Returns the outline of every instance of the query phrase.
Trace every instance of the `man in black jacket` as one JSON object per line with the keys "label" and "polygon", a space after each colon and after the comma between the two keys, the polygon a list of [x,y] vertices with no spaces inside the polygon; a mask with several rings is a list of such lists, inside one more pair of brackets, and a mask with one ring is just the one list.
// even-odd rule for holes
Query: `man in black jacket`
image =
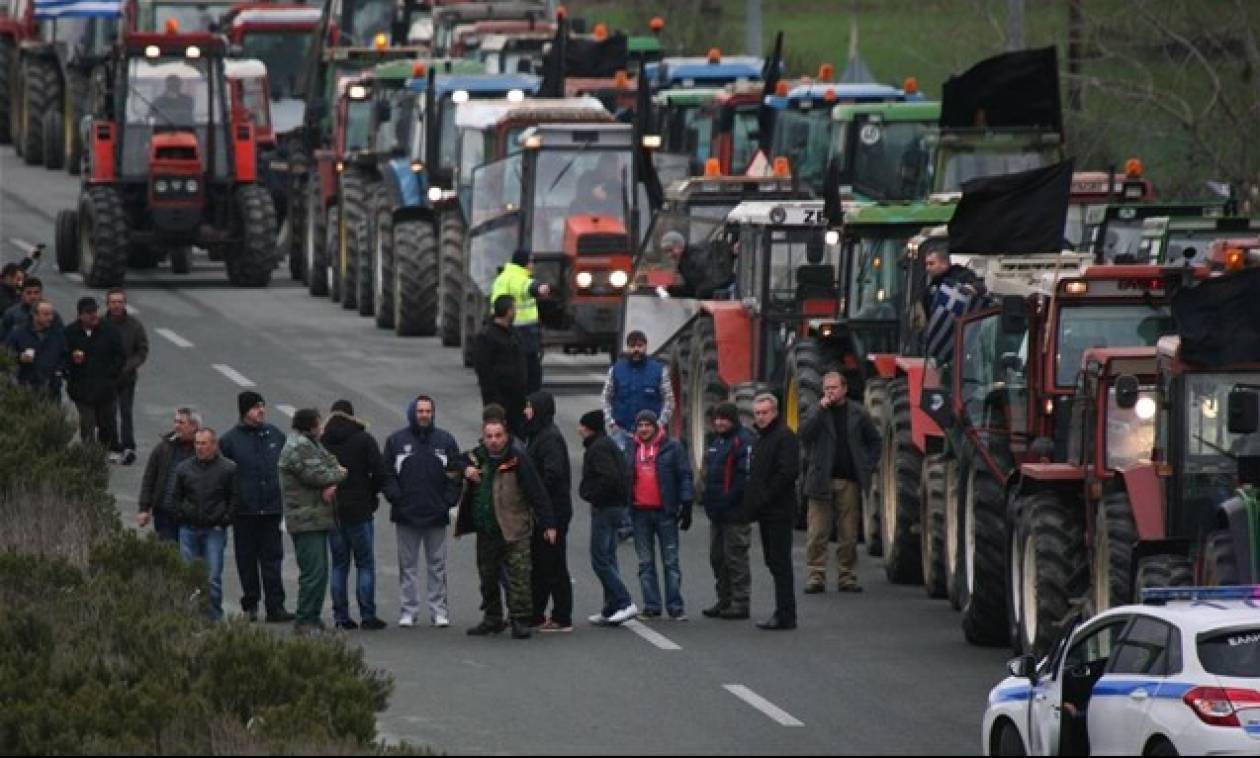
{"label": "man in black jacket", "polygon": [[19,385],[31,389],[60,405],[62,376],[65,367],[66,349],[64,329],[55,324],[56,316],[54,308],[50,302],[42,300],[36,304],[30,321],[10,332],[4,342],[18,363],[17,381]]}
{"label": "man in black jacket", "polygon": [[65,329],[66,346],[69,353],[68,374],[68,394],[75,403],[79,415],[81,440],[85,443],[95,441],[111,447],[115,438],[116,392],[125,361],[120,335],[114,327],[100,318],[98,302],[90,296],[79,299],[77,306],[78,320]]}
{"label": "man in black jacket", "polygon": [[760,522],[760,533],[765,562],[774,579],[776,611],[769,620],[756,624],[759,628],[769,630],[786,630],[796,628],[796,614],[791,556],[793,533],[794,502],[799,464],[799,447],[795,434],[780,420],[777,398],[770,394],[761,394],[754,399],[754,418],[758,436],[751,454],[750,469],[744,499],[744,507],[750,519]]}
{"label": "man in black jacket", "polygon": [[519,336],[513,326],[515,318],[515,306],[511,295],[502,295],[495,300],[493,317],[475,340],[473,359],[484,407],[495,403],[506,410],[509,432],[522,439],[525,435],[525,429],[523,412],[527,394],[527,368],[526,355]]}
{"label": "man in black jacket", "polygon": [[458,474],[462,461],[458,445],[454,437],[436,426],[436,407],[431,397],[422,394],[408,404],[405,413],[407,426],[391,435],[386,443],[384,452],[382,490],[391,505],[391,519],[396,529],[401,591],[399,627],[415,627],[420,608],[418,563],[423,545],[427,567],[427,597],[431,624],[442,629],[449,626],[447,586],[447,532],[450,521],[449,512],[458,502],[461,488]]}
{"label": "man in black jacket", "polygon": [[146,362],[149,349],[147,334],[140,320],[128,312],[126,292],[120,288],[112,288],[107,294],[107,308],[110,322],[119,332],[124,355],[124,363],[117,389],[117,404],[119,416],[118,431],[113,443],[113,452],[117,454],[122,465],[131,465],[136,460],[133,415],[133,407],[139,368]]}
{"label": "man in black jacket", "polygon": [[174,505],[168,498],[175,469],[185,460],[193,457],[195,432],[201,427],[201,416],[190,408],[182,407],[175,411],[172,432],[164,436],[150,453],[144,471],[139,499],[138,525],[145,528],[151,521],[159,539],[179,543],[179,527]]}
{"label": "man in black jacket", "polygon": [[204,559],[208,566],[210,614],[214,621],[222,620],[222,572],[227,528],[232,522],[238,498],[235,464],[220,454],[215,430],[203,427],[195,433],[195,457],[184,461],[175,470],[170,497],[175,508],[179,525],[180,552],[186,563]]}
{"label": "man in black jacket", "polygon": [[747,479],[750,454],[755,441],[754,435],[741,425],[737,407],[729,402],[720,404],[714,409],[713,434],[708,438],[704,460],[702,501],[710,523],[710,563],[714,572],[717,598],[715,605],[702,611],[706,617],[739,620],[748,619],[751,578],[748,553],[751,540],[751,529],[742,505]]}
{"label": "man in black jacket", "polygon": [[591,623],[597,625],[619,624],[636,616],[638,610],[620,576],[617,558],[618,530],[628,514],[629,479],[625,456],[618,445],[606,435],[605,419],[602,410],[593,410],[581,416],[579,428],[585,450],[579,495],[592,506],[590,548],[592,568],[603,587],[603,606],[601,611],[589,617]]}
{"label": "man in black jacket", "polygon": [[[532,570],[531,575],[534,616],[531,624],[543,632],[567,632],[572,630],[572,586],[567,563],[567,532],[572,517],[571,478],[568,449],[562,433],[554,424],[555,400],[550,393],[540,391],[529,395],[525,410],[528,437],[527,452],[541,476],[551,504],[557,533],[554,543],[545,541],[541,524],[535,525],[531,547]],[[545,616],[549,599],[553,604],[550,620]]]}
{"label": "man in black jacket", "polygon": [[[330,587],[335,625],[338,629],[351,630],[361,627],[366,630],[380,630],[387,626],[377,615],[375,601],[374,520],[384,473],[380,449],[375,439],[366,430],[367,424],[355,418],[352,404],[345,399],[334,402],[330,416],[324,425],[321,442],[348,472],[346,478],[337,485],[335,512],[337,527],[330,532],[329,544],[332,561],[330,576]],[[350,618],[347,586],[352,555],[357,574],[356,596],[360,612],[359,624]]]}

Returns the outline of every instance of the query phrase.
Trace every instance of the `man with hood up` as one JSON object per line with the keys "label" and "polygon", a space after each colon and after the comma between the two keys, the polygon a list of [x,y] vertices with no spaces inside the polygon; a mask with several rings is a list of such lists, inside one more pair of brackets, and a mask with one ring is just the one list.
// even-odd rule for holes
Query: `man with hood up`
{"label": "man with hood up", "polygon": [[[361,627],[366,630],[381,630],[387,625],[376,614],[375,593],[374,532],[373,517],[376,510],[383,477],[381,451],[376,441],[367,431],[366,423],[355,418],[352,404],[345,399],[334,402],[330,416],[324,425],[321,442],[349,472],[338,487],[335,507],[336,527],[330,531],[329,542],[331,557],[330,588],[335,626],[340,629],[351,630]],[[347,586],[352,556],[357,570],[357,600],[360,612],[359,624],[350,618]]]}
{"label": "man with hood up", "polygon": [[[567,549],[566,536],[572,516],[571,477],[568,448],[563,435],[554,423],[555,401],[550,393],[540,391],[529,395],[525,409],[528,456],[541,476],[552,508],[556,535],[554,543],[544,540],[542,523],[535,524],[531,545],[533,614],[531,625],[543,632],[571,632],[573,596],[566,555]],[[547,619],[546,612],[549,599],[552,603],[552,615]]]}
{"label": "man with hood up", "polygon": [[459,473],[462,460],[458,444],[452,435],[436,426],[436,408],[433,399],[426,395],[419,395],[406,409],[407,426],[391,435],[386,442],[383,458],[383,491],[391,506],[391,520],[395,525],[397,534],[401,597],[400,627],[414,627],[420,610],[418,565],[420,549],[423,544],[427,563],[427,595],[431,623],[440,629],[449,626],[447,587],[447,528],[450,522],[449,510],[458,504],[461,488]]}

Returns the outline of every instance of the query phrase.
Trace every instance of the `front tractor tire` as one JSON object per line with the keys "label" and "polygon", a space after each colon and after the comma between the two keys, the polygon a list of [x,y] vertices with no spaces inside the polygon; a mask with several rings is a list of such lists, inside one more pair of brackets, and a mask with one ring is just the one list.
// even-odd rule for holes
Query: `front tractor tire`
{"label": "front tractor tire", "polygon": [[425,219],[412,219],[396,222],[394,226],[394,330],[398,336],[433,336],[436,332],[438,261],[438,246],[432,223]]}
{"label": "front tractor tire", "polygon": [[1133,549],[1139,539],[1129,498],[1124,491],[1108,493],[1101,501],[1097,509],[1091,565],[1091,596],[1093,613],[1100,613],[1114,607],[1133,603]]}
{"label": "front tractor tire", "polygon": [[369,194],[368,179],[360,170],[347,170],[342,176],[341,186],[343,219],[344,251],[345,258],[341,286],[341,304],[344,309],[357,311],[358,307],[360,260],[367,258],[370,253],[368,224],[369,206]]}
{"label": "front tractor tire", "polygon": [[1238,557],[1231,534],[1226,530],[1220,530],[1208,534],[1203,551],[1203,585],[1208,586],[1227,586],[1239,584]]}
{"label": "front tractor tire", "polygon": [[945,522],[949,460],[942,454],[926,456],[923,464],[919,495],[920,507],[920,553],[924,588],[930,598],[945,598],[947,594],[947,580],[945,538]]}
{"label": "front tractor tire", "polygon": [[51,62],[37,59],[28,59],[23,67],[25,73],[20,127],[22,155],[27,165],[41,165],[44,161],[45,131],[45,116],[50,110],[60,109],[62,98],[59,71]]}
{"label": "front tractor tire", "polygon": [[326,242],[326,217],[321,201],[318,173],[307,179],[307,188],[306,201],[304,205],[305,215],[303,238],[304,262],[303,271],[309,294],[313,297],[325,297],[329,294],[328,271],[328,251],[325,246]]}
{"label": "front tractor tire", "polygon": [[374,315],[376,327],[383,329],[394,329],[394,235],[392,202],[386,194],[379,197],[375,210],[376,220],[373,246],[372,279]]}
{"label": "front tractor tire", "polygon": [[67,209],[58,212],[55,222],[55,253],[58,270],[63,274],[76,272],[79,268],[79,215],[77,210]]}
{"label": "front tractor tire", "polygon": [[79,266],[87,286],[97,288],[121,286],[124,282],[127,265],[129,231],[122,202],[116,190],[110,186],[95,186],[87,189],[81,196],[78,214]]}
{"label": "front tractor tire", "polygon": [[1080,517],[1079,501],[1073,496],[1056,490],[1042,490],[1020,498],[1017,504],[1018,522],[1012,530],[1008,588],[1014,647],[1017,651],[1038,656],[1045,654],[1058,639],[1069,617],[1074,599],[1083,595],[1088,587],[1083,521]]}
{"label": "front tractor tire", "polygon": [[274,264],[274,248],[276,236],[276,214],[271,195],[263,185],[250,184],[238,187],[235,194],[236,212],[236,230],[242,242],[226,255],[226,265],[229,282],[236,287],[264,287],[269,284]]}
{"label": "front tractor tire", "polygon": [[43,115],[41,131],[43,145],[42,150],[44,167],[50,170],[61,170],[64,165],[64,123],[62,113],[58,108],[47,112]]}
{"label": "front tractor tire", "polygon": [[921,506],[919,489],[923,465],[923,452],[916,447],[911,426],[911,401],[906,377],[899,377],[888,384],[890,407],[882,434],[883,446],[879,475],[882,480],[883,498],[881,517],[881,531],[885,573],[888,580],[895,584],[917,584],[923,581],[920,539],[918,534]]}
{"label": "front tractor tire", "polygon": [[[874,557],[882,556],[883,548],[880,533],[880,516],[882,508],[884,487],[881,476],[873,476],[863,499],[862,512],[863,539],[868,554]],[[880,377],[875,377],[866,382],[863,395],[863,403],[867,410],[876,429],[883,429],[886,423],[886,416],[890,413],[888,405],[888,380]]]}
{"label": "front tractor tire", "polygon": [[708,429],[713,410],[729,397],[729,387],[722,381],[719,371],[719,357],[714,323],[711,316],[704,314],[695,319],[690,336],[691,342],[689,358],[687,401],[683,409],[683,424],[684,440],[691,456],[694,470],[699,470],[703,462]]}
{"label": "front tractor tire", "polygon": [[[790,349],[787,357],[785,383],[783,394],[783,412],[786,424],[794,433],[799,434],[800,427],[808,413],[817,411],[822,394],[823,358],[817,342],[811,339],[803,339],[796,342]],[[808,471],[809,452],[803,443],[800,447],[800,465],[796,492],[795,529],[806,530],[808,517],[808,499],[804,493],[804,484]]]}
{"label": "front tractor tire", "polygon": [[355,276],[357,290],[358,314],[365,317],[372,317],[376,313],[377,307],[376,261],[379,249],[381,230],[378,210],[383,203],[388,203],[388,193],[383,184],[377,182],[367,197],[365,246],[357,258],[357,268]]}
{"label": "front tractor tire", "polygon": [[1005,499],[1002,484],[989,470],[983,462],[977,459],[972,462],[967,479],[961,519],[963,586],[961,590],[962,629],[968,642],[975,645],[994,646],[1007,644],[1009,640],[1006,603],[1006,548]]}

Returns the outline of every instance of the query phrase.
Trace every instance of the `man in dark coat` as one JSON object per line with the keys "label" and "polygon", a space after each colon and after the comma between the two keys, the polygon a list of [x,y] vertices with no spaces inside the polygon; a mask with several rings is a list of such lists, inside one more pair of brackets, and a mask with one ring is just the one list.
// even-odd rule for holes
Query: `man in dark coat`
{"label": "man in dark coat", "polygon": [[125,360],[117,390],[119,421],[117,425],[117,434],[113,444],[113,452],[118,454],[123,465],[131,465],[136,460],[133,415],[133,407],[139,368],[146,362],[149,350],[149,345],[146,331],[139,319],[128,312],[126,292],[119,287],[108,291],[107,298],[108,321],[119,331]]}
{"label": "man in dark coat", "polygon": [[511,296],[503,295],[495,300],[493,317],[476,339],[473,354],[473,361],[479,384],[483,405],[496,404],[505,408],[509,430],[516,437],[524,438],[525,429],[523,412],[527,393],[527,370],[526,355],[519,336],[514,328],[515,306]]}
{"label": "man in dark coat", "polygon": [[175,411],[172,431],[163,437],[150,453],[146,463],[138,502],[139,506],[138,523],[140,527],[147,527],[151,520],[159,539],[175,542],[179,541],[179,527],[174,505],[168,498],[174,472],[178,465],[193,456],[195,434],[201,425],[201,416],[190,408],[182,407]]}
{"label": "man in dark coat", "polygon": [[267,623],[280,623],[294,620],[295,616],[284,609],[285,595],[281,573],[284,555],[281,523],[283,516],[283,496],[280,482],[279,461],[286,442],[286,433],[266,422],[266,402],[259,393],[249,390],[238,394],[239,423],[222,437],[221,447],[223,455],[237,464],[241,499],[233,525],[235,557],[243,594],[241,609],[251,621],[258,619],[258,605],[264,596]]}
{"label": "man in dark coat", "polygon": [[827,564],[826,545],[835,524],[838,535],[836,555],[839,566],[839,590],[843,592],[861,592],[856,573],[858,532],[861,518],[861,496],[866,490],[877,467],[882,447],[880,435],[862,404],[847,398],[847,380],[840,372],[830,372],[823,377],[823,394],[818,406],[801,422],[800,435],[807,449],[807,465],[803,490],[808,502],[806,559],[809,574],[804,591],[811,594],[825,591]]}
{"label": "man in dark coat", "polygon": [[6,339],[6,345],[18,363],[17,383],[29,388],[56,402],[60,401],[62,375],[67,354],[64,329],[55,323],[56,317],[52,304],[47,301],[40,301],[35,307],[32,320],[12,331]]}
{"label": "man in dark coat", "polygon": [[125,361],[120,335],[112,325],[100,318],[98,303],[93,297],[79,299],[77,306],[78,320],[65,329],[66,346],[69,353],[68,371],[68,394],[75,403],[80,418],[80,438],[84,443],[94,441],[106,446],[112,446],[115,434],[116,396],[117,386]]}
{"label": "man in dark coat", "polygon": [[0,316],[12,306],[18,303],[21,298],[22,286],[28,272],[38,268],[38,264],[42,256],[43,246],[41,244],[27,256],[17,263],[6,263],[0,271]]}
{"label": "man in dark coat", "polygon": [[[535,525],[531,546],[532,571],[531,576],[534,614],[531,625],[543,632],[566,632],[572,630],[572,586],[567,563],[567,546],[566,537],[572,516],[571,477],[568,448],[563,435],[554,423],[555,401],[550,393],[539,391],[529,396],[525,410],[528,437],[527,452],[542,478],[553,512],[556,537],[553,543],[544,539],[541,525]],[[551,618],[545,617],[549,600],[553,603]]]}
{"label": "man in dark coat", "polygon": [[210,614],[213,620],[222,620],[222,573],[227,527],[231,525],[238,498],[236,466],[220,454],[214,429],[202,428],[195,433],[195,457],[186,460],[177,466],[173,477],[169,499],[174,506],[179,524],[179,539],[181,555],[185,561],[204,560],[208,567]]}
{"label": "man in dark coat", "polygon": [[761,394],[754,399],[754,417],[758,435],[752,451],[749,474],[744,497],[744,505],[750,521],[758,521],[765,562],[774,579],[776,611],[771,618],[758,624],[759,628],[770,630],[793,630],[797,624],[791,558],[795,493],[799,464],[799,446],[795,435],[783,422],[779,415],[777,398],[770,394]]}
{"label": "man in dark coat", "polygon": [[[376,614],[375,593],[374,531],[373,517],[378,505],[378,493],[382,487],[383,471],[381,451],[376,441],[366,430],[367,424],[355,418],[352,404],[347,400],[338,400],[333,404],[331,413],[323,428],[321,442],[348,472],[346,478],[338,484],[335,505],[336,527],[330,533],[329,545],[331,555],[330,588],[335,626],[340,629],[351,630],[361,627],[366,630],[381,630],[387,625]],[[347,586],[352,556],[357,572],[356,596],[360,613],[360,623],[350,618]]]}
{"label": "man in dark coat", "polygon": [[592,506],[590,548],[592,568],[604,589],[602,611],[589,617],[590,623],[598,625],[618,624],[637,616],[638,610],[620,577],[617,558],[618,530],[628,515],[629,488],[624,454],[618,445],[605,433],[606,421],[601,410],[592,410],[581,417],[579,427],[585,449],[579,495]]}
{"label": "man in dark coat", "polygon": [[[21,288],[20,299],[5,310],[0,318],[0,337],[5,337],[14,330],[30,321],[32,309],[36,303],[44,299],[42,282],[39,278],[32,276],[24,279]],[[64,325],[59,315],[54,315],[54,325],[62,329]]]}
{"label": "man in dark coat", "polygon": [[755,440],[751,432],[741,425],[737,407],[731,403],[722,403],[715,408],[713,421],[714,431],[708,440],[704,460],[702,501],[710,523],[710,562],[715,576],[717,600],[715,605],[702,611],[705,616],[734,620],[748,618],[751,577],[748,554],[751,540],[751,529],[742,505],[751,451]]}
{"label": "man in dark coat", "polygon": [[400,577],[400,627],[415,627],[420,608],[418,563],[423,545],[427,568],[427,598],[431,624],[442,629],[450,625],[447,589],[447,531],[450,523],[449,510],[458,504],[461,487],[458,474],[462,460],[457,442],[448,432],[436,426],[436,407],[431,397],[421,395],[407,405],[405,413],[407,426],[391,435],[385,445],[383,465],[383,492],[391,505],[391,521],[395,524]]}

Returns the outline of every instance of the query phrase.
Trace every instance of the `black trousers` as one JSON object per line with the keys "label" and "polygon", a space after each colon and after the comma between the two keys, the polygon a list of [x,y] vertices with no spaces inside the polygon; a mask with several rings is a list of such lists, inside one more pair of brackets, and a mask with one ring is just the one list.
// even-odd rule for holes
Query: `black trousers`
{"label": "black trousers", "polygon": [[517,332],[521,339],[522,347],[526,357],[527,371],[527,383],[526,390],[528,395],[540,391],[542,384],[542,341],[541,328],[539,323],[516,327]]}
{"label": "black trousers", "polygon": [[793,523],[789,520],[782,521],[760,522],[760,533],[765,563],[773,577],[775,589],[775,614],[781,623],[796,623],[796,605],[794,591],[794,582],[791,555],[793,540]]}
{"label": "black trousers", "polygon": [[532,567],[531,578],[534,620],[545,619],[548,602],[552,602],[551,618],[558,624],[569,626],[572,622],[573,592],[567,561],[567,528],[559,527],[557,531],[557,542],[553,545],[545,541],[540,531],[536,531],[532,537],[531,552]]}
{"label": "black trousers", "polygon": [[235,558],[243,593],[241,604],[243,611],[248,612],[258,609],[260,599],[265,595],[265,607],[268,614],[284,609],[285,597],[281,573],[284,551],[282,534],[280,529],[281,515],[240,515],[234,520],[233,529]]}
{"label": "black trousers", "polygon": [[133,377],[119,384],[117,395],[117,408],[119,421],[113,447],[114,452],[137,449],[134,434],[133,411],[135,393],[137,378]]}
{"label": "black trousers", "polygon": [[79,417],[80,440],[85,443],[96,442],[111,449],[115,441],[116,401],[115,396],[111,393],[106,399],[93,403],[74,401]]}

